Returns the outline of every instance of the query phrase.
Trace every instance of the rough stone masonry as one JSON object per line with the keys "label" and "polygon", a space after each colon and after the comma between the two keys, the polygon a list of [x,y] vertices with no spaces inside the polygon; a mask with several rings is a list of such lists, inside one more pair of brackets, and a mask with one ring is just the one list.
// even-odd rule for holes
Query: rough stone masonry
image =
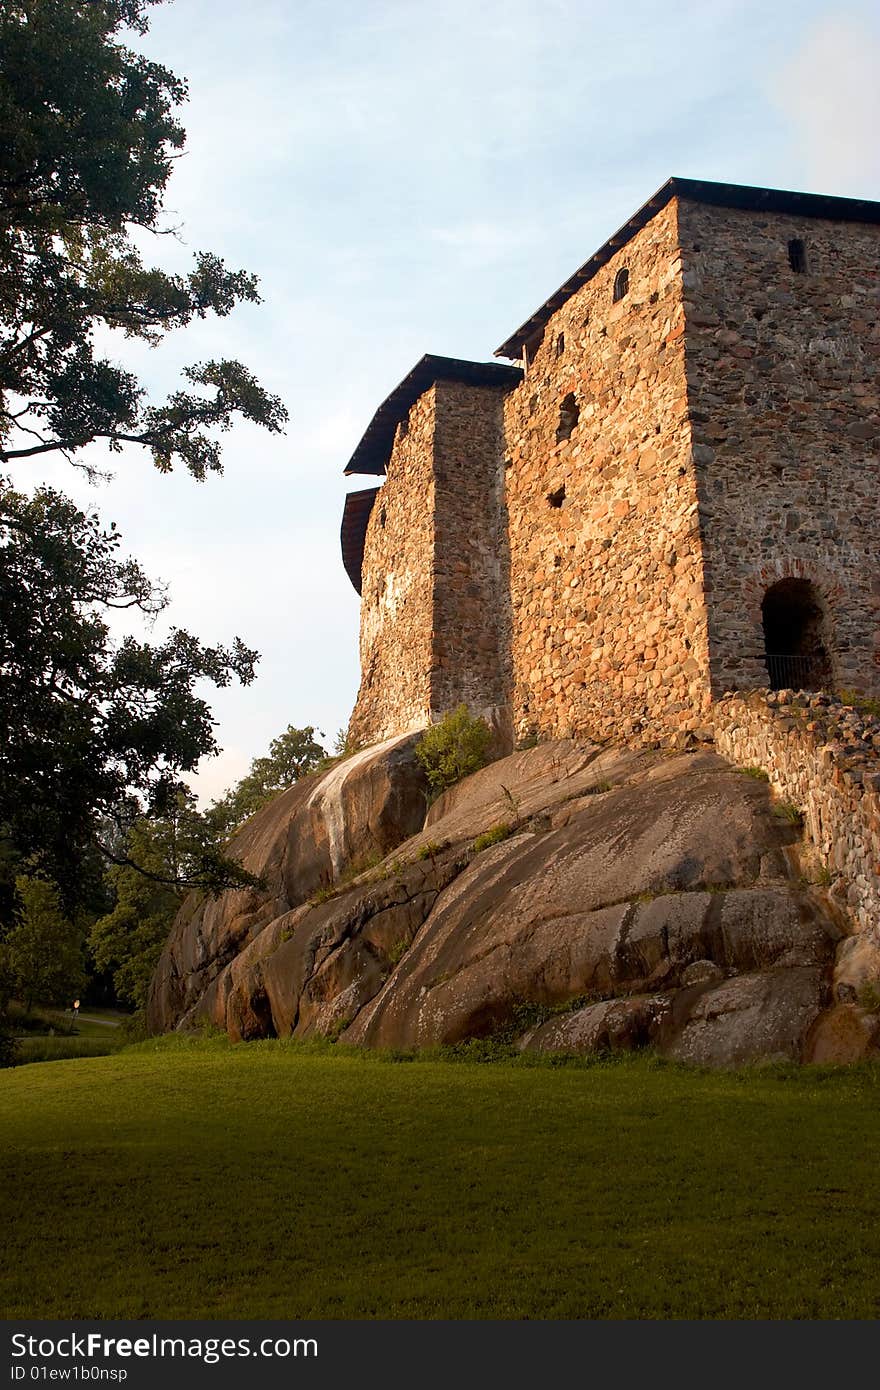
{"label": "rough stone masonry", "polygon": [[724,691],[793,686],[880,695],[880,572],[878,568],[880,383],[880,203],[671,179],[497,351],[518,367],[425,357],[380,407],[346,470],[387,476],[383,487],[350,498],[347,567],[362,591],[362,681],[349,733],[361,745],[423,726],[460,702],[494,719],[508,739],[575,735],[651,742],[708,726]]}
{"label": "rough stone masonry", "polygon": [[[210,1020],[236,1038],[327,1035],[374,1047],[452,1043],[516,1024],[524,1002],[539,1012],[518,1045],[544,1051],[653,1045],[674,1058],[716,1066],[765,1059],[845,1062],[880,1053],[880,711],[878,400],[880,204],[671,179],[497,351],[516,366],[425,356],[379,407],[345,471],[385,481],[348,494],[342,528],[343,563],[361,597],[361,685],[348,733],[360,751],[284,792],[240,829],[229,848],[265,885],[183,904],[152,983],[148,1015],[154,1031]],[[427,814],[415,733],[461,702],[494,721],[501,758],[447,792]]]}

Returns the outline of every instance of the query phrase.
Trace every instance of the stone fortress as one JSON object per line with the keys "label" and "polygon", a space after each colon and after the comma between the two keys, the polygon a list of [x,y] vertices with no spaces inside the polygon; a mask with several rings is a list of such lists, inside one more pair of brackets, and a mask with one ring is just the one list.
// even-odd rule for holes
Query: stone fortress
{"label": "stone fortress", "polygon": [[[154,1032],[208,1020],[237,1038],[328,1035],[359,1045],[409,1047],[455,1042],[516,1025],[521,1004],[557,1011],[517,1039],[522,1049],[587,1051],[649,1044],[678,1059],[714,1066],[770,1059],[841,1062],[880,1054],[880,493],[876,445],[880,420],[880,203],[672,179],[497,350],[511,365],[425,356],[378,409],[345,470],[385,483],[348,494],[342,529],[343,562],[361,597],[361,685],[348,733],[356,751],[282,793],[238,831],[230,849],[266,886],[184,904],[153,980],[148,1018]],[[493,722],[497,759],[426,807],[416,733],[461,703]]]}
{"label": "stone fortress", "polygon": [[362,678],[349,735],[363,745],[425,726],[461,702],[492,720],[507,746],[530,735],[664,742],[711,725],[724,692],[790,688],[880,694],[880,496],[877,443],[880,420],[880,203],[672,178],[496,351],[515,366],[425,356],[380,406],[344,471],[385,477],[384,485],[348,494],[342,528],[343,563],[362,598],[360,647]]}

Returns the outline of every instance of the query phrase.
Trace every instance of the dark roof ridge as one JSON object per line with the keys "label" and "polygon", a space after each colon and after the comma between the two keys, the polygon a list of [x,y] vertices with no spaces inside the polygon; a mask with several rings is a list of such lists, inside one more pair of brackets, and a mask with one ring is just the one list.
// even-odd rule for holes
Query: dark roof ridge
{"label": "dark roof ridge", "polygon": [[431,354],[425,354],[378,408],[344,470],[345,476],[356,473],[381,475],[385,473],[393,445],[397,425],[407,414],[412,404],[428,389],[438,381],[450,381],[498,389],[509,390],[522,379],[521,369],[494,362],[476,362]]}
{"label": "dark roof ridge", "polygon": [[672,176],[581,266],[495,351],[495,356],[516,360],[522,356],[524,343],[545,326],[552,314],[585,283],[653,217],[674,195],[712,205],[756,211],[791,213],[812,217],[823,217],[831,220],[880,223],[880,202],[836,196],[691,179]]}

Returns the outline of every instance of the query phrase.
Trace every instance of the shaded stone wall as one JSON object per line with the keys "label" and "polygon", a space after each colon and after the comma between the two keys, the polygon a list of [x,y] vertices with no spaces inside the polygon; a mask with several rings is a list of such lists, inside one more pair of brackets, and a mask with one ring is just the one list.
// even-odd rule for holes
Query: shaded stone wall
{"label": "shaded stone wall", "polygon": [[[709,694],[706,620],[683,345],[684,322],[676,204],[674,199],[551,318],[522,384],[508,397],[506,411],[512,610],[515,730],[562,736],[573,730],[599,737],[651,738],[700,725]],[[568,439],[556,438],[563,406],[572,393],[579,418]],[[618,303],[613,302],[614,277],[622,266],[629,269],[629,291]]]}
{"label": "shaded stone wall", "polygon": [[757,691],[744,695],[728,695],[715,704],[712,714],[718,751],[739,766],[763,768],[776,792],[803,813],[805,832],[821,861],[831,893],[874,948],[880,948],[880,719],[832,701],[827,697]]}
{"label": "shaded stone wall", "polygon": [[430,389],[412,406],[405,426],[398,426],[385,482],[376,498],[366,533],[362,573],[360,644],[361,683],[348,734],[356,744],[368,744],[430,723],[433,619],[435,506],[433,448],[436,418],[435,390]]}
{"label": "shaded stone wall", "polygon": [[[880,467],[877,450],[880,409],[880,227],[712,207],[681,200],[679,218],[686,316],[685,355],[702,529],[713,691],[767,685],[761,603],[767,588],[784,577],[810,580],[828,617],[823,626],[836,688],[880,694],[880,571],[877,542],[880,525]],[[789,262],[789,242],[796,239],[804,243],[807,273],[795,273]]]}
{"label": "shaded stone wall", "polygon": [[436,389],[435,481],[434,632],[430,706],[436,718],[463,701],[474,712],[503,724],[510,702],[510,576],[504,489],[503,391],[441,381]]}
{"label": "shaded stone wall", "polygon": [[374,504],[366,536],[363,562],[360,647],[362,682],[348,733],[357,743],[366,744],[427,725],[462,702],[502,727],[510,699],[510,593],[503,497],[503,396],[500,390],[441,381],[424,393],[410,410],[408,422],[398,428],[385,482]]}

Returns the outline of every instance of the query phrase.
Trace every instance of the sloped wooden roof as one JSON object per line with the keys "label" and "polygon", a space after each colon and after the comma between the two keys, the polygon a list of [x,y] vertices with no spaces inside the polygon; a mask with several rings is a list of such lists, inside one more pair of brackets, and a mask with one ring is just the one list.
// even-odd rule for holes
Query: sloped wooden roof
{"label": "sloped wooden roof", "polygon": [[450,381],[473,385],[508,390],[517,384],[522,377],[521,369],[492,362],[483,363],[426,354],[380,405],[344,470],[346,476],[354,474],[385,474],[390,457],[397,425],[407,416],[412,404],[437,381]]}
{"label": "sloped wooden roof", "polygon": [[340,535],[343,563],[347,573],[357,593],[362,594],[362,568],[366,531],[373,506],[380,487],[373,487],[368,489],[349,493],[346,497]]}

